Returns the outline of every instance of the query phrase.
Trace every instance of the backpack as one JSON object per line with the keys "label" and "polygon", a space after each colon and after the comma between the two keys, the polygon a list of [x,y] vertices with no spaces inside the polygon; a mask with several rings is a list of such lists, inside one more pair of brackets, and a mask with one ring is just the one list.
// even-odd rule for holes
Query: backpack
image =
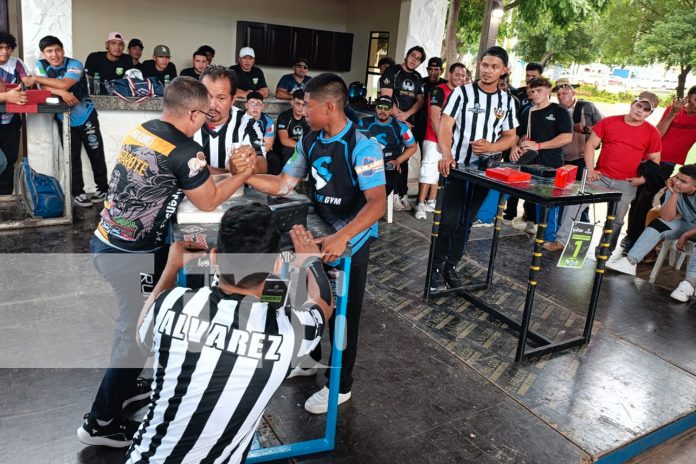
{"label": "backpack", "polygon": [[581,119],[582,111],[584,107],[586,102],[583,100],[578,99],[576,102],[572,117],[574,124],[577,124],[581,122]]}
{"label": "backpack", "polygon": [[158,78],[152,77],[145,79],[141,79],[130,77],[126,77],[121,79],[117,79],[107,82],[107,89],[109,93],[130,102],[139,103],[148,99],[154,96],[164,96],[164,87]]}
{"label": "backpack", "polygon": [[17,167],[15,173],[15,184],[17,191],[17,200],[18,206],[33,218],[48,218],[59,217],[63,215],[65,202],[64,194],[58,180],[54,177],[38,173],[30,167],[28,157],[25,156]]}

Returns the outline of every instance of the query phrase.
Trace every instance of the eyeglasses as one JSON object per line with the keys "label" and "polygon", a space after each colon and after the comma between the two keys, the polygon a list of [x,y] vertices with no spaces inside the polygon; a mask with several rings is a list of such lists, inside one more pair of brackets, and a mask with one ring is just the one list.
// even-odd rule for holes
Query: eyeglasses
{"label": "eyeglasses", "polygon": [[376,105],[376,109],[378,110],[387,111],[391,110],[391,107],[387,105]]}
{"label": "eyeglasses", "polygon": [[264,103],[262,102],[248,102],[248,105],[251,107],[256,108],[260,108],[264,106]]}
{"label": "eyeglasses", "polygon": [[189,111],[190,114],[197,113],[197,112],[200,113],[204,114],[207,118],[213,118],[213,115],[210,113],[198,109],[194,109]]}
{"label": "eyeglasses", "polygon": [[306,65],[301,64],[297,64],[293,66],[297,67],[295,68],[308,69],[308,66]]}

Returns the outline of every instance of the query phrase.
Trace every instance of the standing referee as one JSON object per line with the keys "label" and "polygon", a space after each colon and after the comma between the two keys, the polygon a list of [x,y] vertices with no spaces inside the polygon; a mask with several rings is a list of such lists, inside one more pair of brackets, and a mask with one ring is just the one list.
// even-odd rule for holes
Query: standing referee
{"label": "standing referee", "polygon": [[[443,108],[438,134],[438,142],[443,156],[439,163],[439,172],[447,178],[451,168],[477,163],[479,154],[491,152],[501,152],[511,147],[515,140],[515,129],[518,125],[514,100],[509,93],[498,88],[498,82],[501,76],[508,72],[508,53],[502,48],[494,45],[485,51],[479,63],[480,77],[478,81],[454,89]],[[488,189],[459,182],[447,182],[444,189],[441,223],[434,251],[433,268],[430,280],[430,291],[461,287],[462,283],[457,274],[456,267],[464,253],[466,244],[465,240],[478,211],[487,194]],[[467,188],[473,188],[473,199],[470,212],[464,211],[464,200]]]}

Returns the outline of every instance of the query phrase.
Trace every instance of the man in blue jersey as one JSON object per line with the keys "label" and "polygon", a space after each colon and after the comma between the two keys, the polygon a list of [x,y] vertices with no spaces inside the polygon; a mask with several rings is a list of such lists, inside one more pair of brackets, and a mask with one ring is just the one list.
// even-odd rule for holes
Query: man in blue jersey
{"label": "man in blue jersey", "polygon": [[308,60],[302,58],[298,58],[293,66],[293,73],[289,74],[283,75],[277,84],[275,96],[278,99],[291,100],[295,91],[304,89],[305,86],[311,77],[307,75],[308,71]]}
{"label": "man in blue jersey", "polygon": [[[382,147],[384,157],[386,184],[386,194],[392,193],[398,186],[399,175],[403,163],[408,163],[408,159],[416,152],[417,146],[411,129],[403,122],[398,120],[392,116],[393,101],[392,97],[382,96],[376,100],[376,115],[361,119],[361,126],[375,137]],[[405,210],[401,203],[394,202],[394,210]]]}
{"label": "man in blue jersey", "polygon": [[[356,358],[360,315],[366,280],[370,245],[377,236],[377,222],[384,214],[386,203],[384,168],[382,151],[377,141],[360,132],[344,113],[348,93],[346,83],[336,74],[326,73],[314,77],[305,88],[305,116],[312,131],[298,141],[295,152],[279,176],[254,175],[246,182],[257,190],[276,195],[287,194],[308,174],[311,197],[316,212],[336,232],[320,240],[325,263],[332,263],[342,256],[349,244],[353,247],[348,294],[346,345],[344,350],[339,391],[339,404],[351,399],[352,373]],[[325,413],[328,408],[328,390],[326,386],[306,400],[305,410],[315,414]],[[301,370],[298,366],[294,375],[314,375],[315,368]],[[335,321],[333,317],[330,321],[330,334],[333,339]],[[318,361],[322,354],[317,349],[311,356]]]}
{"label": "man in blue jersey", "polygon": [[[67,104],[71,106],[70,118],[71,154],[71,186],[74,204],[83,207],[88,207],[105,200],[108,189],[107,170],[105,159],[103,139],[101,134],[97,112],[92,101],[89,97],[88,86],[82,63],[75,59],[65,56],[62,42],[57,37],[48,35],[39,40],[39,47],[43,57],[36,63],[36,76],[27,79],[27,85],[39,84],[43,88],[60,97]],[[81,153],[83,145],[92,168],[96,190],[91,199],[85,194],[82,173]],[[62,134],[63,129],[63,115],[59,113],[55,117]]]}

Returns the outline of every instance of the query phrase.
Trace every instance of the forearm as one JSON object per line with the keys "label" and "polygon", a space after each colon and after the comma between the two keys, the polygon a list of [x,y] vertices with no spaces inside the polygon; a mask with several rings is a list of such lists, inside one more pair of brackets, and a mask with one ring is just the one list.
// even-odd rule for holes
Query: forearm
{"label": "forearm", "polygon": [[215,189],[213,193],[210,197],[207,209],[201,208],[200,209],[211,211],[218,207],[225,201],[230,198],[232,194],[238,190],[245,182],[249,177],[249,173],[237,174],[223,180],[215,184]]}
{"label": "forearm", "polygon": [[71,80],[66,80],[46,77],[38,76],[33,77],[34,82],[39,84],[43,86],[51,87],[45,90],[57,89],[62,90],[67,90],[73,86],[75,82]]}
{"label": "forearm", "polygon": [[670,111],[670,113],[662,120],[656,125],[661,137],[663,137],[666,133],[677,114]]}
{"label": "forearm", "polygon": [[550,149],[559,148],[569,144],[572,140],[572,133],[564,133],[558,135],[550,140],[542,142],[539,142],[539,149]]}
{"label": "forearm", "polygon": [[265,98],[267,98],[269,94],[269,90],[268,87],[265,87],[258,90],[258,92]]}
{"label": "forearm", "polygon": [[261,192],[272,195],[286,195],[293,189],[299,180],[290,176],[281,174],[280,176],[264,174],[255,174],[246,181],[248,185]]}
{"label": "forearm", "polygon": [[496,152],[501,152],[506,150],[510,148],[515,144],[517,137],[513,132],[512,134],[504,135],[497,141],[491,144],[491,151]]}
{"label": "forearm", "polygon": [[267,159],[261,156],[257,156],[254,170],[254,174],[266,174],[268,171]]}
{"label": "forearm", "polygon": [[402,154],[398,157],[396,159],[397,164],[400,164],[407,161],[410,157],[414,155],[416,151],[416,145],[414,144],[413,146],[409,147],[406,148]]}
{"label": "forearm", "polygon": [[280,99],[291,100],[292,96],[286,89],[281,88],[277,87],[275,95],[275,98]]}
{"label": "forearm", "polygon": [[380,219],[383,216],[386,209],[386,190],[384,186],[381,186],[381,196],[367,202],[361,209],[354,219],[338,232],[337,233],[342,234],[349,240],[361,232],[367,229]]}
{"label": "forearm", "polygon": [[677,201],[680,194],[678,193],[673,193],[668,199],[662,206],[660,211],[661,213],[661,219],[666,221],[670,221],[674,219],[678,213],[677,208]]}
{"label": "forearm", "polygon": [[417,99],[414,105],[406,112],[404,113],[407,114],[410,118],[410,116],[415,114],[420,110],[423,105],[424,99],[423,101],[422,95],[421,97]]}
{"label": "forearm", "polygon": [[659,165],[661,160],[661,154],[660,152],[656,152],[648,155],[648,159],[653,162]]}

